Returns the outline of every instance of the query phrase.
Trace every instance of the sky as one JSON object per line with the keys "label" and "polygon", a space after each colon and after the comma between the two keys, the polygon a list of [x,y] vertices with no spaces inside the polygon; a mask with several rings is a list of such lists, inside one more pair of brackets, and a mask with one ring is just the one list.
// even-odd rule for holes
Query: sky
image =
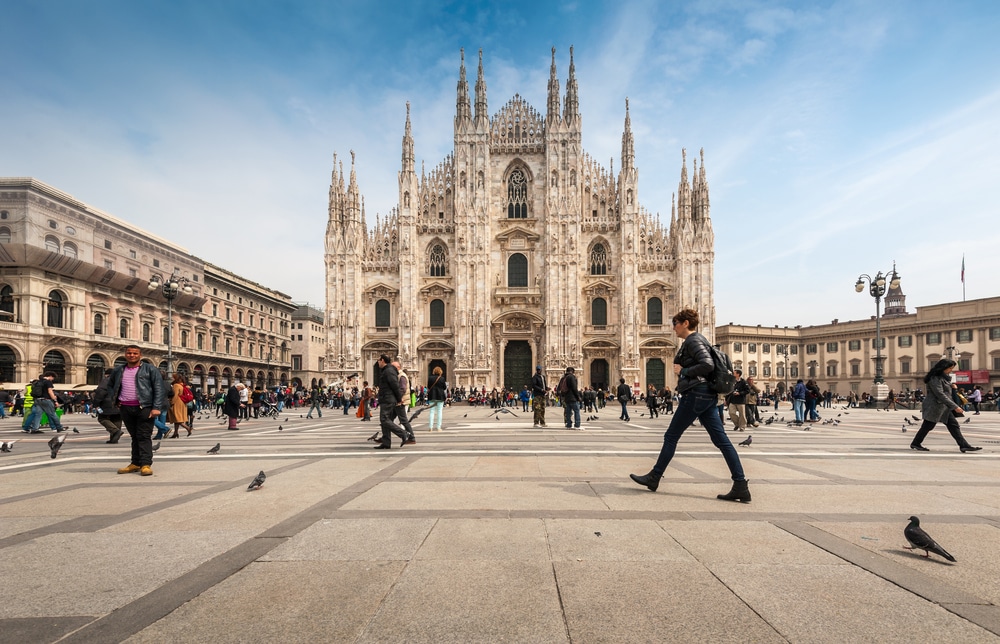
{"label": "sky", "polygon": [[563,93],[573,45],[586,152],[619,171],[626,97],[630,105],[641,205],[669,223],[671,196],[678,188],[682,147],[691,159],[704,149],[715,241],[716,320],[718,324],[811,325],[873,316],[874,299],[853,289],[859,275],[898,270],[909,309],[963,299],[962,261],[967,299],[997,296],[1000,261],[1000,1],[916,0],[797,2],[738,0],[497,3],[472,1],[347,2],[236,0],[5,0],[0,30],[4,76],[0,98],[0,177],[35,177],[103,211],[181,245],[200,258],[311,304],[324,306],[323,240],[333,154],[349,162],[351,149],[370,225],[396,205],[406,101],[410,102],[416,161],[431,170],[451,151],[460,51],[464,47],[473,83],[478,50],[482,49],[491,116],[517,92],[544,115],[552,46]]}

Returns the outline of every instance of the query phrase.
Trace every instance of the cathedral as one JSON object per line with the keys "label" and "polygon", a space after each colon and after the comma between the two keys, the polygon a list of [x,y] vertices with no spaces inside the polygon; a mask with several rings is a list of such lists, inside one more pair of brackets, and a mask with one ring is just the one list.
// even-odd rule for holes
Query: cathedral
{"label": "cathedral", "polygon": [[582,149],[582,120],[572,47],[564,95],[560,91],[554,47],[544,114],[516,94],[490,117],[482,51],[474,91],[470,94],[463,50],[457,85],[453,151],[428,172],[415,167],[414,141],[407,102],[396,207],[370,230],[358,188],[353,150],[349,178],[334,155],[325,245],[327,343],[324,370],[329,383],[356,375],[370,380],[379,354],[397,356],[415,384],[424,384],[434,367],[441,367],[450,386],[522,389],[539,365],[552,388],[567,366],[574,366],[581,386],[608,389],[622,378],[635,388],[675,384],[671,364],[678,345],[669,320],[676,311],[690,306],[701,313],[701,329],[711,340],[715,325],[713,290],[714,242],[703,153],[690,172],[682,150],[679,186],[671,207],[669,229],[639,203],[639,184],[627,98],[618,172],[601,164]]}

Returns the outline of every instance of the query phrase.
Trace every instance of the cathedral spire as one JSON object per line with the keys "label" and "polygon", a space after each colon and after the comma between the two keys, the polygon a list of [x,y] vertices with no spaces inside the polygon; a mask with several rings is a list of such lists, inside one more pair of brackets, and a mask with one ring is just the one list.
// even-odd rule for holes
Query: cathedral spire
{"label": "cathedral spire", "polygon": [[461,57],[460,76],[457,87],[457,95],[455,125],[457,130],[460,123],[471,121],[471,112],[468,81],[467,83],[464,55],[464,47],[461,50]]}
{"label": "cathedral spire", "polygon": [[623,171],[631,170],[634,166],[634,141],[631,126],[629,107],[629,99],[626,97],[625,105],[626,109],[624,129],[622,137],[622,147],[621,158]]}
{"label": "cathedral spire", "polygon": [[359,191],[357,183],[355,164],[355,152],[351,149],[351,168],[349,184],[347,192],[347,207],[349,219],[353,221],[360,221],[360,204]]}
{"label": "cathedral spire", "polygon": [[556,48],[552,46],[552,58],[550,70],[550,76],[548,84],[547,121],[551,123],[558,122],[560,117],[559,82],[557,75],[556,62],[555,58]]}
{"label": "cathedral spire", "polygon": [[566,87],[565,105],[564,112],[564,120],[568,123],[579,119],[579,109],[578,88],[575,73],[575,67],[573,55],[573,48],[571,45],[570,50],[570,57],[569,74]]}
{"label": "cathedral spire", "polygon": [[476,96],[475,107],[475,119],[478,124],[488,121],[487,92],[486,84],[484,76],[482,48],[479,52],[478,74],[475,89]]}
{"label": "cathedral spire", "polygon": [[412,132],[410,116],[410,104],[408,100],[406,103],[406,114],[405,129],[402,144],[402,171],[406,173],[413,173],[414,169],[414,144],[412,136]]}
{"label": "cathedral spire", "polygon": [[339,189],[339,181],[337,169],[337,156],[334,152],[333,159],[333,168],[331,174],[329,193],[329,220],[342,219],[342,194]]}

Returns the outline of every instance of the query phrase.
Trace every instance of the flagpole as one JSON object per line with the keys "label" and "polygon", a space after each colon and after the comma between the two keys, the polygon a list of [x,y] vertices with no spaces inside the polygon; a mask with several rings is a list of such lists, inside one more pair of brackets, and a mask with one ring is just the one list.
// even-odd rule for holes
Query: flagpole
{"label": "flagpole", "polygon": [[965,258],[963,253],[962,263],[961,276],[963,292],[963,302],[967,301],[966,300],[966,294],[965,271]]}

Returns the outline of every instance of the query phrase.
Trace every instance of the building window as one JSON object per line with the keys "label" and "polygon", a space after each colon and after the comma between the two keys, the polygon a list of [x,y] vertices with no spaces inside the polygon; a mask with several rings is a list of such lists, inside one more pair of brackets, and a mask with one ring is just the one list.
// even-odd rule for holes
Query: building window
{"label": "building window", "polygon": [[936,345],[941,344],[941,332],[931,332],[926,335],[926,344],[931,345]]}
{"label": "building window", "polygon": [[431,250],[428,260],[429,262],[429,275],[432,277],[442,277],[446,275],[447,257],[443,246],[437,243]]}
{"label": "building window", "polygon": [[196,346],[198,350],[204,350],[204,334],[198,333],[196,336]]}
{"label": "building window", "polygon": [[770,353],[771,349],[771,345],[768,343],[763,343],[762,346],[762,353],[766,353],[764,354]]}
{"label": "building window", "polygon": [[662,308],[662,301],[657,297],[651,297],[647,302],[647,325],[662,325],[663,321]]}
{"label": "building window", "polygon": [[390,304],[388,300],[380,299],[375,304],[375,327],[389,327],[391,322],[390,313]]}
{"label": "building window", "polygon": [[769,365],[765,365],[762,369],[763,377],[770,377],[772,371],[770,366]]}
{"label": "building window", "polygon": [[291,369],[295,371],[302,371],[302,355],[291,355]]}
{"label": "building window", "polygon": [[0,243],[7,244],[11,243],[11,232],[9,228],[5,227],[0,227]]}
{"label": "building window", "polygon": [[817,344],[807,344],[806,347],[806,353],[809,354],[815,354],[819,351],[818,350]]}
{"label": "building window", "polygon": [[180,337],[180,343],[181,347],[186,348],[188,345],[188,335],[189,335],[187,330],[182,330]]}
{"label": "building window", "polygon": [[851,376],[860,376],[860,364],[856,362],[852,362],[850,366],[851,368]]}
{"label": "building window", "polygon": [[218,352],[218,337],[216,336],[212,336],[211,341],[211,351],[214,352]]}
{"label": "building window", "polygon": [[516,253],[511,255],[508,261],[508,287],[528,287],[528,262],[526,256],[520,253]]}
{"label": "building window", "polygon": [[992,359],[992,368],[995,372],[996,371],[1000,370],[1000,356],[993,356]]}
{"label": "building window", "polygon": [[213,303],[212,308],[212,313],[213,317],[217,317],[218,315],[218,305]]}
{"label": "building window", "polygon": [[809,378],[815,378],[817,374],[817,364],[814,362],[810,362],[807,366],[807,372]]}
{"label": "building window", "polygon": [[133,268],[129,268],[128,271],[130,277],[137,277],[137,270]]}
{"label": "building window", "polygon": [[231,320],[232,309],[226,307],[225,312],[225,319],[227,320]]}
{"label": "building window", "polygon": [[508,180],[508,193],[507,206],[508,218],[528,218],[527,183],[525,175],[521,169],[515,169],[511,174]]}
{"label": "building window", "polygon": [[53,220],[48,220],[48,224],[51,229],[56,229],[58,228],[58,224],[57,222]]}
{"label": "building window", "polygon": [[907,374],[911,373],[911,361],[907,359],[900,361],[900,370],[901,374]]}
{"label": "building window", "polygon": [[225,352],[226,354],[230,354],[232,350],[232,344],[231,339],[227,338],[225,340]]}
{"label": "building window", "polygon": [[56,291],[50,292],[47,304],[47,326],[57,328],[63,328],[64,319],[63,317],[64,301],[62,295]]}
{"label": "building window", "polygon": [[237,315],[238,319],[238,323],[242,325],[244,320],[243,311],[238,311]]}
{"label": "building window", "polygon": [[991,327],[989,330],[989,340],[1000,340],[1000,327]]}
{"label": "building window", "polygon": [[98,313],[94,315],[93,326],[93,333],[96,335],[104,335],[104,318],[103,314]]}
{"label": "building window", "polygon": [[956,341],[960,343],[967,343],[972,342],[973,338],[973,333],[971,329],[964,329],[956,331]]}
{"label": "building window", "polygon": [[148,323],[143,323],[142,328],[142,340],[145,342],[151,342],[151,325]]}
{"label": "building window", "polygon": [[445,307],[444,302],[440,299],[435,299],[430,302],[429,318],[430,318],[430,327],[444,327],[445,323]]}
{"label": "building window", "polygon": [[834,353],[838,351],[838,343],[836,342],[828,342],[826,345],[826,351],[829,353]]}
{"label": "building window", "polygon": [[754,365],[752,365],[748,367],[748,377],[757,377],[757,367]]}
{"label": "building window", "polygon": [[742,343],[740,342],[734,342],[733,345],[733,350],[734,352],[738,352],[742,351]]}
{"label": "building window", "polygon": [[104,268],[110,270],[114,270],[114,264],[112,260],[105,259],[103,263],[104,264]]}
{"label": "building window", "polygon": [[590,258],[590,275],[607,275],[609,266],[606,247],[601,243],[596,243],[591,251]]}
{"label": "building window", "polygon": [[104,240],[104,248],[110,250],[112,249],[112,241],[110,240]]}
{"label": "building window", "polygon": [[61,248],[59,239],[52,235],[48,235],[44,238],[44,242],[46,250],[55,253],[59,253]]}
{"label": "building window", "polygon": [[[243,356],[244,343],[242,340],[237,342],[237,355],[239,356]],[[299,339],[301,340],[301,335]]]}
{"label": "building window", "polygon": [[872,349],[880,348],[885,350],[886,346],[886,337],[879,337],[878,348],[876,345],[876,339],[873,338],[871,343]]}
{"label": "building window", "polygon": [[122,339],[129,339],[129,321],[126,319],[121,319],[119,323],[119,337]]}
{"label": "building window", "polygon": [[789,354],[792,355],[797,355],[798,351],[798,345],[790,345],[789,348]]}
{"label": "building window", "polygon": [[136,251],[132,249],[130,249],[129,252],[129,257],[132,259],[136,259],[137,257]]}
{"label": "building window", "polygon": [[904,336],[899,336],[897,340],[897,346],[903,348],[912,346],[912,335],[908,335]]}
{"label": "building window", "polygon": [[607,301],[602,298],[595,298],[592,302],[591,323],[595,326],[607,326]]}
{"label": "building window", "polygon": [[751,353],[755,353],[757,349],[757,347],[756,343],[748,343],[747,350],[747,351]]}
{"label": "building window", "polygon": [[155,268],[159,268],[160,266],[160,260],[158,259],[153,259],[153,265]]}
{"label": "building window", "polygon": [[837,377],[837,364],[828,364],[826,368],[826,375],[829,377]]}
{"label": "building window", "polygon": [[74,259],[78,257],[78,251],[76,245],[70,242],[66,242],[63,246],[62,252],[66,256]]}
{"label": "building window", "polygon": [[798,371],[799,371],[797,366],[791,366],[789,370],[790,372],[790,377],[793,378],[798,378],[799,374]]}
{"label": "building window", "polygon": [[169,327],[165,326],[162,329],[162,340],[163,344],[170,344],[171,340],[170,335],[170,331]]}
{"label": "building window", "polygon": [[861,340],[850,340],[848,343],[848,349],[851,351],[859,351],[861,348]]}
{"label": "building window", "polygon": [[785,369],[783,365],[779,365],[776,369],[776,376],[782,379],[785,375]]}
{"label": "building window", "polygon": [[971,358],[957,358],[957,370],[962,371],[969,371],[971,368]]}

